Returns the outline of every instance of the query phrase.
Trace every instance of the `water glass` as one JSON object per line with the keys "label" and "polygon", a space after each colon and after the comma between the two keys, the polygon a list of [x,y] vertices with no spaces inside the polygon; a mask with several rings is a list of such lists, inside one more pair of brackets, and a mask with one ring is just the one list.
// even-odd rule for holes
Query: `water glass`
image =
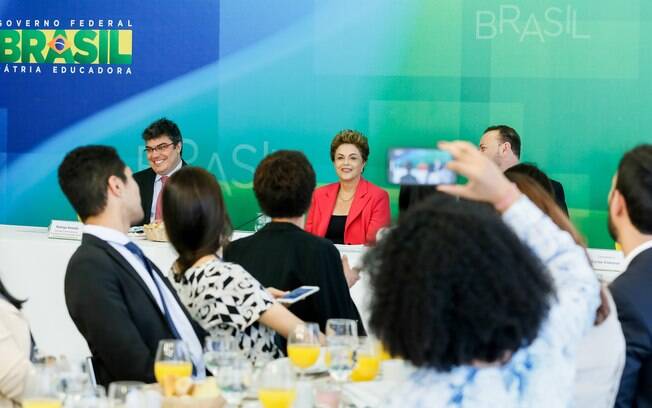
{"label": "water glass", "polygon": [[109,400],[109,406],[112,408],[140,408],[146,406],[146,399],[143,391],[144,383],[136,381],[117,381],[110,384],[108,396]]}
{"label": "water glass", "polygon": [[354,364],[354,353],[358,343],[357,328],[357,324],[354,320],[346,319],[328,319],[326,326],[326,337],[327,347],[326,362],[331,376],[335,381],[340,382],[346,381],[353,370]]}
{"label": "water glass", "polygon": [[109,404],[104,387],[100,386],[93,386],[88,384],[78,391],[67,393],[65,401],[64,408],[107,408]]}
{"label": "water glass", "polygon": [[239,357],[240,351],[236,341],[233,336],[226,334],[207,336],[204,343],[204,362],[208,370],[216,377],[217,377],[221,368],[229,366],[233,360]]}
{"label": "water glass", "polygon": [[234,358],[230,360],[230,364],[220,368],[215,376],[222,395],[230,406],[238,406],[242,401],[246,395],[248,389],[251,385],[252,377],[252,367],[250,363],[245,357],[238,353]]}

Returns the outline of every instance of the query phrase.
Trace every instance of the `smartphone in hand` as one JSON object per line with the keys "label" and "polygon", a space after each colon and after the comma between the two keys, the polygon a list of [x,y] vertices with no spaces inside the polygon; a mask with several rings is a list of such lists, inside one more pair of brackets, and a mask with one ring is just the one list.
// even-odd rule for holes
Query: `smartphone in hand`
{"label": "smartphone in hand", "polygon": [[283,296],[276,299],[279,302],[289,305],[301,300],[319,291],[319,287],[315,286],[302,286],[289,292]]}

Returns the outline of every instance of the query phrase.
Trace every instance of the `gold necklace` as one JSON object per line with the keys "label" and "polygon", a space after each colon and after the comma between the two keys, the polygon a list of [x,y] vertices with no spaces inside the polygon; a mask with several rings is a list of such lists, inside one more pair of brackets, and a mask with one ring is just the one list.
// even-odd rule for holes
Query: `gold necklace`
{"label": "gold necklace", "polygon": [[355,193],[351,195],[348,199],[344,199],[341,195],[341,193],[338,193],[338,199],[344,202],[346,202],[351,201],[354,197]]}

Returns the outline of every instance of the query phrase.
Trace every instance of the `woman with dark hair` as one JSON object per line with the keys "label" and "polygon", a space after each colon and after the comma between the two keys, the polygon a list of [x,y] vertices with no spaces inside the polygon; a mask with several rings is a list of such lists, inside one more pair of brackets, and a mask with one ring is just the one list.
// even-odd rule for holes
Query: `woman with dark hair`
{"label": "woman with dark hair", "polygon": [[183,167],[170,177],[163,191],[163,218],[168,237],[179,255],[171,271],[175,288],[194,319],[211,335],[226,334],[234,337],[247,358],[253,362],[283,356],[274,343],[274,331],[285,337],[289,334],[290,330],[301,321],[284,307],[277,303],[261,284],[239,265],[222,261],[217,254],[231,232],[230,224],[218,182],[211,173],[196,167]]}
{"label": "woman with dark hair", "polygon": [[330,157],[339,180],[335,183],[320,187],[314,191],[305,224],[305,230],[318,236],[327,238],[335,244],[342,244],[353,245],[374,243],[377,231],[390,223],[389,195],[386,191],[362,178],[362,174],[367,163],[369,152],[369,147],[367,139],[362,133],[352,130],[343,130],[336,135],[331,144]]}
{"label": "woman with dark hair", "polygon": [[599,285],[581,247],[566,232],[561,230],[504,177],[499,168],[468,142],[440,143],[439,147],[451,153],[454,158],[447,166],[469,180],[466,185],[441,185],[437,188],[442,192],[483,203],[464,200],[454,201],[453,197],[435,196],[416,206],[365,256],[365,264],[369,272],[372,290],[370,329],[383,343],[390,354],[411,362],[418,370],[388,398],[386,406],[471,407],[565,407],[571,403],[576,351],[581,338],[592,325],[599,302]]}
{"label": "woman with dark hair", "polygon": [[[625,362],[625,341],[622,329],[620,325],[614,301],[606,286],[601,286],[601,303],[597,310],[593,327],[586,333],[578,349],[574,397],[574,406],[581,407],[613,407],[618,389]],[[506,171],[505,176],[516,185],[521,192],[525,195],[561,229],[569,233],[577,244],[586,247],[585,241],[570,221],[555,202],[552,196],[540,186],[538,181],[522,173]]]}
{"label": "woman with dark hair", "polygon": [[29,325],[20,310],[24,301],[18,300],[9,293],[0,280],[0,408],[18,407],[31,369],[30,357],[32,346]]}

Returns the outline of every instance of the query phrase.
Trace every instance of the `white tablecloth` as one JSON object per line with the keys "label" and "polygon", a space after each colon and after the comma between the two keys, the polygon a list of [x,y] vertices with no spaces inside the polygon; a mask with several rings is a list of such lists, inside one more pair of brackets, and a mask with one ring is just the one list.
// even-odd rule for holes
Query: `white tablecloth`
{"label": "white tablecloth", "polygon": [[[39,348],[45,353],[53,355],[65,355],[72,361],[80,361],[90,354],[85,341],[68,315],[64,297],[64,277],[67,264],[75,249],[80,245],[80,241],[47,239],[47,228],[0,225],[0,275],[4,284],[15,297],[29,299],[24,305],[24,312],[28,319]],[[162,271],[167,272],[176,258],[176,253],[170,244],[138,240],[137,242],[146,254]],[[364,278],[353,287],[351,293],[365,323],[368,315],[366,304],[366,281]],[[363,251],[361,247],[338,247],[342,253],[346,253],[352,265],[357,264]],[[235,232],[233,240],[251,233],[249,232]]]}

